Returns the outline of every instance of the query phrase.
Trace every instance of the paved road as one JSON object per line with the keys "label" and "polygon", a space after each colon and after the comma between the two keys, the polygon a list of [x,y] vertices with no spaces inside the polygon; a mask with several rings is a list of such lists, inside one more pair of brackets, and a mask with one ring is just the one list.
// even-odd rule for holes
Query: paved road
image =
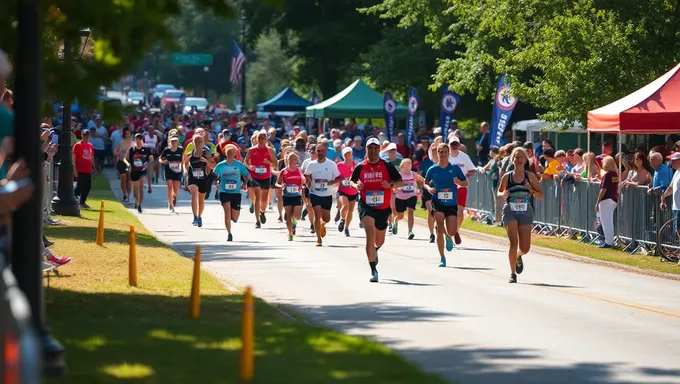
{"label": "paved road", "polygon": [[302,222],[295,242],[287,242],[284,225],[277,223],[273,211],[262,229],[257,230],[245,204],[242,218],[233,230],[235,242],[227,244],[221,208],[213,199],[206,206],[203,229],[193,227],[188,193],[181,192],[178,214],[168,213],[164,186],[154,186],[154,193],[145,197],[144,212],[140,217],[143,224],[177,249],[189,255],[197,244],[202,246],[205,267],[236,285],[252,285],[257,295],[271,302],[282,303],[304,314],[312,321],[326,324],[348,333],[373,337],[396,350],[425,369],[462,383],[680,383],[680,283],[531,253],[525,259],[526,268],[517,286],[506,283],[509,275],[505,250],[496,244],[464,238],[463,245],[450,253],[448,268],[439,268],[436,247],[425,240],[427,229],[416,227],[416,239],[409,241],[401,234],[389,237],[380,254],[380,284],[371,284],[363,246],[364,236],[357,223],[352,224],[352,237],[348,239],[330,228],[322,250],[314,246],[315,238],[304,228],[309,221]]}

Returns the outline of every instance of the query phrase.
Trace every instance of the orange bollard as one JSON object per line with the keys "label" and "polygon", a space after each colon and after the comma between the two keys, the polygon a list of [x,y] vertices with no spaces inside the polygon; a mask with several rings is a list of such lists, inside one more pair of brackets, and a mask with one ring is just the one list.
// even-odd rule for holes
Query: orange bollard
{"label": "orange bollard", "polygon": [[137,288],[137,274],[136,251],[136,239],[135,234],[134,225],[130,225],[129,244],[129,285]]}
{"label": "orange bollard", "polygon": [[190,316],[194,319],[198,319],[200,314],[200,274],[201,252],[201,248],[196,246],[195,254],[193,275],[191,292],[190,299]]}
{"label": "orange bollard", "polygon": [[253,381],[254,371],[254,304],[251,287],[248,286],[244,294],[244,302],[242,320],[242,325],[241,340],[242,344],[240,353],[239,370],[239,379],[241,383],[250,383]]}
{"label": "orange bollard", "polygon": [[98,225],[96,239],[96,244],[100,246],[103,246],[104,238],[104,201],[101,201],[100,210],[99,222]]}

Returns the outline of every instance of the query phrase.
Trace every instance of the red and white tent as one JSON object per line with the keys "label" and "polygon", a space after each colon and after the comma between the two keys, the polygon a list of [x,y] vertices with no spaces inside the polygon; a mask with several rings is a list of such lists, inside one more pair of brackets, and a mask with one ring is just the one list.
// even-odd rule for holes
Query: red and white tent
{"label": "red and white tent", "polygon": [[610,104],[587,113],[587,128],[589,132],[616,134],[657,134],[680,133],[680,63],[676,67],[648,85],[625,97]]}

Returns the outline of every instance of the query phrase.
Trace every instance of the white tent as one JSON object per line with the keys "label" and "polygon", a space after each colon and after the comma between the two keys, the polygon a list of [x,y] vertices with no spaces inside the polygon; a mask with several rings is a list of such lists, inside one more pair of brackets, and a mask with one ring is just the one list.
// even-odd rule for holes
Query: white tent
{"label": "white tent", "polygon": [[531,120],[525,120],[514,123],[512,127],[513,135],[513,141],[516,141],[517,132],[526,132],[527,141],[533,141],[533,132],[547,132],[550,138],[550,133],[554,133],[554,139],[556,148],[559,144],[559,135],[565,133],[579,134],[578,139],[578,145],[580,148],[582,135],[586,135],[588,133],[579,122],[574,122],[571,124],[571,128],[563,129],[565,123],[553,124],[551,127],[551,124],[545,121],[538,119]]}

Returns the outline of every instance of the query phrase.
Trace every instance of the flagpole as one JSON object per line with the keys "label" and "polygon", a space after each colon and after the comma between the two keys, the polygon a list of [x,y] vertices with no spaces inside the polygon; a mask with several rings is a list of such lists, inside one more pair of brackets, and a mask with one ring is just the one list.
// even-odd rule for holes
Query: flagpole
{"label": "flagpole", "polygon": [[246,111],[246,68],[247,64],[246,55],[246,45],[245,38],[246,26],[245,13],[244,9],[241,9],[241,48],[244,58],[243,62],[243,66],[241,72],[242,77],[241,82],[241,112]]}

